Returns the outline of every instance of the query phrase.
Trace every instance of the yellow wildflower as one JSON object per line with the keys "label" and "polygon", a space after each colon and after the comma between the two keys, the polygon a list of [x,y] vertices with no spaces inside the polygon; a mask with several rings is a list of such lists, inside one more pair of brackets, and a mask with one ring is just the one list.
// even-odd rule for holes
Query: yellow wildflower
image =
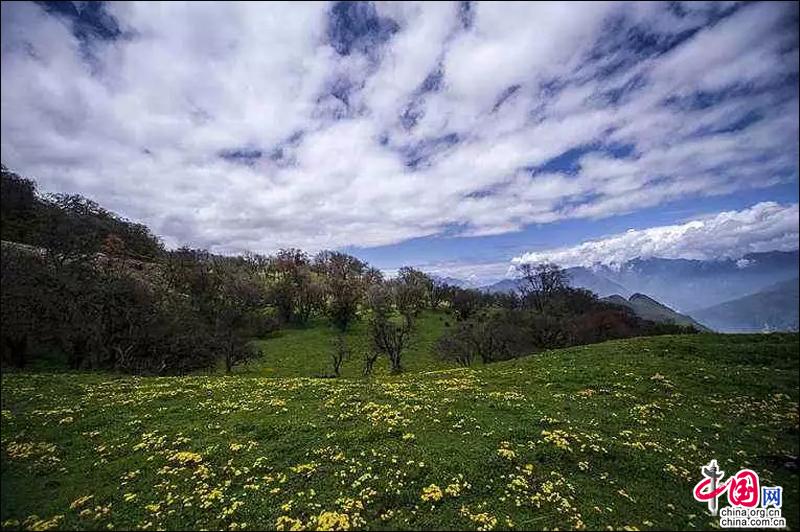
{"label": "yellow wildflower", "polygon": [[441,500],[443,496],[442,490],[435,484],[431,484],[423,489],[423,492],[420,498],[424,501],[433,501],[435,502]]}

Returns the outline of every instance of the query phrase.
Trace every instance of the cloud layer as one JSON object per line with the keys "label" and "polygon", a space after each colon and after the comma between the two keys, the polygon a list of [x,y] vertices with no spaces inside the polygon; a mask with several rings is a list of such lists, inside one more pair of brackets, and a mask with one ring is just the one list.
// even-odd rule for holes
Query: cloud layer
{"label": "cloud layer", "polygon": [[7,166],[39,180],[45,190],[81,192],[133,219],[147,223],[171,245],[186,243],[222,252],[248,249],[267,251],[289,245],[309,248],[382,245],[429,234],[490,235],[569,218],[598,218],[639,210],[677,199],[722,194],[796,180],[798,152],[798,57],[796,4],[675,3],[345,3],[111,3],[66,16],[30,3],[2,3],[2,160]]}
{"label": "cloud layer", "polygon": [[744,210],[724,212],[705,218],[691,221],[683,224],[655,227],[642,230],[632,230],[599,240],[585,242],[577,246],[527,253],[513,259],[512,264],[553,262],[565,267],[580,266],[591,266],[597,264],[618,265],[635,258],[680,258],[706,260],[726,258],[739,259],[749,253],[776,250],[796,250],[800,239],[800,212],[797,204],[783,205],[772,202],[763,202]]}

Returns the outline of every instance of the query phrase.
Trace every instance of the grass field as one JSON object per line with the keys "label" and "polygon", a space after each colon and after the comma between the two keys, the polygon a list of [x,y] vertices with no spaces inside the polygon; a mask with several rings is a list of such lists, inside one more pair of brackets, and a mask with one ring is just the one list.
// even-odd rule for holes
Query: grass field
{"label": "grass field", "polygon": [[[135,378],[93,374],[4,374],[2,380],[2,516],[3,528],[122,529],[360,528],[379,529],[500,529],[561,528],[702,529],[714,526],[704,507],[690,496],[701,466],[715,457],[728,475],[748,466],[760,474],[763,484],[784,486],[784,513],[791,529],[798,529],[798,472],[788,458],[798,456],[798,335],[707,335],[634,339],[548,352],[520,360],[471,369],[452,369],[366,379],[318,379],[297,376],[313,365],[322,372],[326,331],[316,329],[290,331],[264,342],[265,359],[233,377]],[[425,362],[409,355],[407,368],[421,370]],[[357,374],[357,365],[350,363],[346,375]]]}
{"label": "grass field", "polygon": [[[316,377],[331,373],[330,353],[334,350],[333,340],[338,333],[325,319],[320,318],[303,327],[281,329],[266,339],[255,342],[262,353],[262,357],[247,365],[236,369],[237,374],[278,377]],[[443,312],[423,311],[415,321],[415,329],[411,343],[403,358],[404,369],[408,372],[416,372],[450,368],[454,366],[438,359],[434,353],[434,344],[448,324],[452,325],[455,319]],[[347,343],[353,350],[352,356],[343,364],[342,377],[361,377],[363,365],[361,355],[368,347],[367,322],[362,320],[356,322],[345,335]],[[374,368],[377,375],[388,374],[388,361],[380,360]]]}

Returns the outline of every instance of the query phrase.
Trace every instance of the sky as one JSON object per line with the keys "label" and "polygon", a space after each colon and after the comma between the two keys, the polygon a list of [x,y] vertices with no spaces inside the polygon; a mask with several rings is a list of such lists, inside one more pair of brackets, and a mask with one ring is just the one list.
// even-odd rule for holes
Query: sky
{"label": "sky", "polygon": [[621,261],[636,257],[737,258],[748,252],[798,248],[798,8],[796,3],[676,2],[503,3],[499,2],[179,3],[52,3],[2,2],[1,130],[2,164],[36,181],[42,191],[81,193],[129,219],[147,224],[168,246],[191,245],[219,253],[272,252],[283,247],[345,250],[390,273],[405,264],[483,284],[503,277],[520,262],[550,260],[566,265]]}

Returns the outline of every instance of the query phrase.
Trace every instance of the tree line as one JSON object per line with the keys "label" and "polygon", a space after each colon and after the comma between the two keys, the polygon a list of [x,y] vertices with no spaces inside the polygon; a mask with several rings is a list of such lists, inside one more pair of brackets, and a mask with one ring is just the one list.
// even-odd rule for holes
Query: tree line
{"label": "tree line", "polygon": [[567,273],[557,265],[544,263],[535,265],[523,264],[518,268],[519,282],[517,291],[496,295],[490,302],[468,307],[470,312],[454,313],[459,319],[453,328],[446,331],[438,341],[437,350],[440,357],[467,367],[474,362],[488,363],[524,356],[543,350],[595,343],[613,339],[651,335],[697,333],[694,328],[668,323],[657,323],[639,318],[631,309],[600,300],[592,291],[570,287]]}
{"label": "tree line", "polygon": [[385,279],[381,271],[353,256],[333,250],[311,255],[299,249],[284,249],[272,255],[223,256],[185,247],[169,251],[147,227],[122,218],[79,195],[41,195],[33,182],[3,168],[0,188],[2,313],[2,365],[24,367],[34,359],[53,353],[64,355],[70,368],[152,374],[180,374],[221,365],[227,371],[257,355],[250,341],[287,325],[303,326],[313,319],[325,319],[340,333],[331,347],[331,376],[339,376],[343,362],[353,354],[343,335],[356,320],[367,320],[370,343],[362,356],[363,374],[370,374],[379,358],[385,358],[391,372],[403,371],[402,359],[414,334],[416,320],[424,309],[446,310],[454,320],[437,343],[438,356],[462,365],[507,359],[541,349],[636,335],[680,331],[638,319],[627,309],[602,303],[590,292],[570,288],[562,271],[553,265],[523,266],[520,293],[490,294],[451,286],[416,269],[403,267],[394,279]]}

